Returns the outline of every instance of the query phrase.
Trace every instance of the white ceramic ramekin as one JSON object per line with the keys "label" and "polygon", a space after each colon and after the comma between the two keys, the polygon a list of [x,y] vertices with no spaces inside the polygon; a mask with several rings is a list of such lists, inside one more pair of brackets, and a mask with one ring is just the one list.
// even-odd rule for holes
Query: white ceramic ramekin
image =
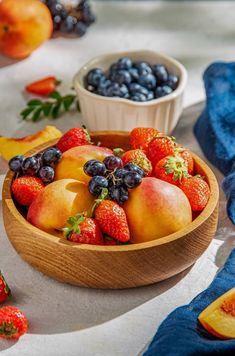
{"label": "white ceramic ramekin", "polygon": [[[78,96],[83,117],[86,125],[89,130],[116,130],[129,131],[135,127],[154,127],[164,133],[169,134],[173,131],[178,121],[182,111],[182,102],[184,90],[187,82],[187,72],[183,65],[171,57],[153,51],[145,50],[122,52],[102,55],[91,60],[81,68],[74,78],[74,86]],[[171,73],[179,76],[179,84],[175,91],[164,97],[146,102],[135,102],[127,99],[106,97],[91,93],[85,87],[85,78],[88,72],[94,68],[100,68],[106,71],[112,63],[125,56],[129,57],[135,61],[145,61],[151,64],[164,64]]]}

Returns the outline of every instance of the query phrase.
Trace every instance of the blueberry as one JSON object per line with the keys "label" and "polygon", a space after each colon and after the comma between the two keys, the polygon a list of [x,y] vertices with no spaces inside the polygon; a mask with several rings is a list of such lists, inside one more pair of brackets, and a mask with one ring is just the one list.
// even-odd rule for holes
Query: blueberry
{"label": "blueberry", "polygon": [[35,154],[34,157],[39,161],[40,167],[43,166],[43,160],[42,159],[43,153],[37,153],[39,154]]}
{"label": "blueberry", "polygon": [[101,81],[105,79],[105,78],[104,74],[102,70],[98,68],[95,68],[90,71],[89,72],[87,76],[87,81],[88,85],[91,85],[95,87],[98,87]]}
{"label": "blueberry", "polygon": [[127,201],[128,199],[128,191],[125,187],[121,186],[112,186],[109,190],[109,192],[111,199],[119,203],[123,203]]}
{"label": "blueberry", "polygon": [[135,93],[135,94],[131,96],[131,100],[138,102],[143,102],[147,101],[147,96],[143,95],[145,94],[139,93]]}
{"label": "blueberry", "polygon": [[103,162],[96,160],[90,160],[84,165],[83,169],[85,173],[89,176],[93,177],[96,176],[104,176],[106,172],[106,168]]}
{"label": "blueberry", "polygon": [[111,81],[106,79],[105,77],[99,84],[98,88],[97,89],[97,94],[104,96],[107,96],[107,88],[110,86],[112,82]]}
{"label": "blueberry", "polygon": [[82,19],[85,24],[90,25],[95,22],[96,18],[92,12],[91,11],[90,7],[86,7],[86,9],[85,7],[82,13]]}
{"label": "blueberry", "polygon": [[136,172],[130,171],[132,172],[130,172],[124,176],[123,181],[126,187],[131,189],[137,187],[142,181],[142,176]]}
{"label": "blueberry", "polygon": [[110,97],[127,97],[129,93],[128,94],[128,89],[126,85],[125,84],[121,84],[121,85],[117,83],[111,83],[109,87],[108,85],[107,92],[107,96]]}
{"label": "blueberry", "polygon": [[77,21],[76,17],[70,15],[66,17],[61,25],[60,30],[65,33],[70,33],[74,31],[75,26],[77,22]]}
{"label": "blueberry", "polygon": [[74,30],[76,34],[78,34],[81,38],[84,34],[85,36],[85,34],[87,30],[87,25],[82,21],[78,21],[75,25],[75,26]]}
{"label": "blueberry", "polygon": [[114,72],[112,76],[112,80],[115,82],[116,82],[120,84],[128,84],[126,85],[130,84],[132,79],[130,73],[126,70],[119,70],[115,72]]}
{"label": "blueberry", "polygon": [[54,169],[52,167],[48,166],[45,166],[41,167],[38,173],[38,177],[45,183],[49,183],[53,181],[55,173],[54,174]]}
{"label": "blueberry", "polygon": [[153,91],[149,91],[147,95],[147,100],[149,101],[154,99],[154,92]]}
{"label": "blueberry", "polygon": [[109,70],[109,74],[110,80],[112,75],[112,74],[116,72],[118,69],[118,64],[116,63],[114,63],[110,66]]}
{"label": "blueberry", "polygon": [[148,90],[144,87],[137,83],[131,83],[129,86],[129,92],[130,90],[131,94],[135,94],[137,93],[142,94],[146,96],[148,95]]}
{"label": "blueberry", "polygon": [[139,80],[138,78],[138,83],[143,86],[150,90],[154,89],[156,86],[156,79],[154,75],[152,74],[148,74],[144,75],[140,75]]}
{"label": "blueberry", "polygon": [[115,178],[117,178],[122,179],[125,175],[126,174],[128,173],[128,170],[123,168],[119,169],[117,169],[114,173]]}
{"label": "blueberry", "polygon": [[162,85],[164,86],[157,87],[155,90],[155,97],[158,98],[165,96],[169,94],[173,91],[172,88],[171,88],[167,85]]}
{"label": "blueberry", "polygon": [[124,168],[126,170],[132,172],[136,172],[142,177],[144,177],[145,173],[144,172],[139,166],[132,163],[129,163],[125,165]]}
{"label": "blueberry", "polygon": [[139,75],[143,75],[152,74],[152,70],[150,64],[146,62],[136,62],[135,61],[134,66],[138,71]]}
{"label": "blueberry", "polygon": [[38,159],[34,157],[26,157],[22,164],[22,169],[24,173],[24,174],[31,175],[35,175],[38,171],[40,168],[40,163]]}
{"label": "blueberry", "polygon": [[168,79],[168,72],[165,66],[161,64],[156,64],[152,66],[152,68],[153,72],[157,80],[157,83],[161,84],[166,82]]}
{"label": "blueberry", "polygon": [[119,69],[128,69],[132,67],[132,63],[131,59],[127,57],[122,57],[124,58],[120,58],[117,63]]}
{"label": "blueberry", "polygon": [[123,167],[123,163],[121,159],[121,158],[114,156],[109,156],[105,158],[103,162],[108,170],[113,171],[116,169],[121,168]]}
{"label": "blueberry", "polygon": [[167,87],[168,86],[173,90],[175,90],[178,84],[179,79],[178,78],[176,75],[170,74],[168,77],[168,79],[166,83]]}
{"label": "blueberry", "polygon": [[54,31],[56,31],[60,30],[60,28],[62,21],[62,17],[59,15],[57,15],[53,17],[53,27]]}
{"label": "blueberry", "polygon": [[99,175],[95,176],[90,180],[88,187],[89,191],[92,195],[99,196],[101,193],[103,188],[108,188],[108,180],[102,176],[97,176]]}
{"label": "blueberry", "polygon": [[25,157],[21,155],[16,155],[18,156],[15,156],[10,160],[8,164],[11,171],[16,172],[20,172],[22,167],[22,163],[23,163]]}
{"label": "blueberry", "polygon": [[135,68],[131,68],[127,71],[129,71],[129,75],[130,74],[133,81],[137,81],[139,77],[139,74],[137,69]]}
{"label": "blueberry", "polygon": [[43,152],[42,156],[42,160],[44,165],[49,165],[47,166],[53,165],[58,163],[62,157],[62,153],[61,152],[58,148],[54,147],[52,147]]}

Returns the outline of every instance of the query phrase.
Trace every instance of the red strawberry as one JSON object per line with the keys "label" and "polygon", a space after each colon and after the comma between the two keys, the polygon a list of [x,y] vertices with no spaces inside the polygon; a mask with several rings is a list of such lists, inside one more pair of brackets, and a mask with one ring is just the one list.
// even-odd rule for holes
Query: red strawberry
{"label": "red strawberry", "polygon": [[147,156],[150,160],[153,166],[155,166],[163,157],[174,155],[175,145],[173,139],[167,136],[159,136],[155,138],[149,143],[147,152]]}
{"label": "red strawberry", "polygon": [[110,237],[106,236],[105,237],[104,239],[105,245],[110,246],[118,245],[118,241]]}
{"label": "red strawberry", "polygon": [[185,161],[187,165],[189,175],[193,175],[194,169],[194,160],[190,151],[180,146],[175,149],[175,153],[179,154]]}
{"label": "red strawberry", "polygon": [[60,139],[57,144],[57,148],[62,152],[64,152],[72,148],[77,146],[86,145],[91,143],[91,140],[89,134],[85,128],[72,128],[63,135]]}
{"label": "red strawberry", "polygon": [[77,216],[71,217],[69,218],[68,223],[73,227],[69,228],[68,227],[64,228],[64,233],[68,240],[79,243],[83,243],[97,245],[104,245],[104,240],[102,234],[102,233],[98,224],[95,220],[91,218],[87,218],[82,214],[78,214]]}
{"label": "red strawberry", "polygon": [[179,186],[181,183],[183,178],[184,178],[188,176],[188,171],[187,166],[183,158],[178,155],[174,155],[176,156],[168,156],[160,160],[156,165],[154,171],[156,177],[160,179],[168,182],[175,185]]}
{"label": "red strawberry", "polygon": [[192,177],[188,177],[188,179],[183,180],[181,185],[180,186],[180,187],[183,191],[187,197],[190,203],[191,207],[193,211],[200,211],[204,209],[209,199],[210,194],[210,190],[208,184],[199,176],[194,176]]}
{"label": "red strawberry", "polygon": [[125,242],[129,241],[130,237],[130,234],[128,225],[125,212],[118,204],[112,201],[108,200],[104,200],[95,208],[95,219],[100,226],[103,233],[107,234],[112,237],[120,241]]}
{"label": "red strawberry", "polygon": [[1,272],[0,273],[0,303],[2,303],[7,299],[10,294],[10,290]]}
{"label": "red strawberry", "polygon": [[152,165],[150,161],[147,157],[143,150],[139,149],[134,149],[136,150],[130,150],[124,153],[122,157],[121,157],[124,164],[124,165],[130,162],[134,164],[140,166],[138,167],[142,168],[145,173],[146,176],[150,176],[152,172]]}
{"label": "red strawberry", "polygon": [[56,86],[60,84],[60,80],[59,82],[54,76],[50,76],[34,82],[33,82],[29,84],[24,89],[30,93],[37,94],[35,95],[47,96],[51,93],[55,91],[56,91]]}
{"label": "red strawberry", "polygon": [[15,199],[18,203],[24,206],[29,206],[39,193],[44,189],[44,185],[42,181],[38,178],[33,176],[23,176],[14,180],[14,181],[12,185],[12,192]]}
{"label": "red strawberry", "polygon": [[28,327],[28,322],[24,314],[20,310],[15,307],[11,306],[5,306],[7,307],[0,308],[0,337],[5,338],[12,338],[17,339],[23,335],[27,331]]}
{"label": "red strawberry", "polygon": [[143,149],[143,150],[147,149],[149,142],[160,133],[157,129],[153,128],[145,128],[139,127],[141,128],[135,128],[131,131],[130,136],[130,142],[133,149]]}

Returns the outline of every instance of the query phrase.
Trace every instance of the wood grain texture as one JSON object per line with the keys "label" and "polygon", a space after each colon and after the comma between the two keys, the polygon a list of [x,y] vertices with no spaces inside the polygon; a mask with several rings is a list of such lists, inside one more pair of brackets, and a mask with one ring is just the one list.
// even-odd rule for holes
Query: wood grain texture
{"label": "wood grain texture", "polygon": [[[219,191],[216,179],[212,171],[198,156],[194,155],[196,166],[196,172],[202,174],[210,185],[211,195],[206,208],[195,218],[193,222],[180,231],[156,240],[139,244],[116,246],[103,246],[75,244],[57,236],[46,233],[29,224],[17,208],[11,196],[11,184],[13,177],[13,173],[9,171],[4,181],[3,192],[3,213],[5,227],[9,240],[23,259],[42,272],[58,280],[83,287],[104,288],[128,288],[151,284],[168,278],[184,270],[190,266],[198,259],[208,246],[216,231],[218,218],[218,205]],[[112,148],[116,147],[129,148],[129,135],[125,132],[98,132],[90,134],[95,143],[100,142],[104,146]],[[56,140],[32,150],[29,154],[38,152],[56,143]]]}

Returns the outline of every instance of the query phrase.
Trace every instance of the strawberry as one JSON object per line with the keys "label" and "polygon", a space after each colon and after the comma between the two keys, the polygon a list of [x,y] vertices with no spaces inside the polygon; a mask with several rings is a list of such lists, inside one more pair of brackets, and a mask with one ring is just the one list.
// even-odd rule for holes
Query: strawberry
{"label": "strawberry", "polygon": [[156,177],[160,179],[175,185],[179,186],[181,183],[183,178],[187,177],[188,176],[188,172],[187,165],[184,160],[183,158],[178,155],[174,155],[176,156],[168,156],[160,160],[156,165],[154,171]]}
{"label": "strawberry", "polygon": [[12,192],[15,199],[18,203],[24,206],[29,206],[36,197],[44,188],[44,184],[41,179],[38,178],[33,176],[23,176],[14,180],[14,181],[12,185]]}
{"label": "strawberry", "polygon": [[57,148],[62,152],[64,152],[74,147],[84,145],[91,144],[91,140],[88,131],[84,128],[72,128],[63,135],[60,139],[57,144]]}
{"label": "strawberry", "polygon": [[122,157],[121,157],[124,164],[125,165],[130,162],[134,164],[139,166],[145,173],[145,176],[150,176],[152,172],[152,165],[150,161],[147,157],[143,150],[139,149],[134,149],[136,150],[130,150],[124,153]]}
{"label": "strawberry", "polygon": [[108,236],[105,236],[104,240],[105,244],[105,245],[110,246],[118,245],[118,240],[116,240]]}
{"label": "strawberry", "polygon": [[180,147],[176,147],[175,152],[176,153],[180,155],[185,161],[187,165],[189,175],[193,175],[194,169],[194,160],[192,156],[192,155],[189,150],[188,150],[183,147],[179,146]]}
{"label": "strawberry", "polygon": [[0,303],[2,303],[7,299],[10,294],[10,290],[1,272],[0,273]]}
{"label": "strawberry", "polygon": [[146,128],[138,127],[140,128],[135,128],[131,131],[130,136],[130,142],[133,149],[141,149],[146,150],[150,141],[160,133],[157,129],[153,128]]}
{"label": "strawberry", "polygon": [[37,81],[31,83],[26,86],[25,89],[27,92],[42,96],[47,96],[51,93],[55,91],[56,91],[56,86],[60,84],[60,80],[59,82],[54,76],[50,76],[48,77],[47,77]]}
{"label": "strawberry", "polygon": [[68,240],[73,242],[90,244],[97,245],[104,245],[104,240],[102,234],[102,233],[98,224],[94,219],[85,217],[84,214],[79,214],[77,215],[68,219],[68,224],[72,226],[70,227],[66,227],[63,229],[65,235]]}
{"label": "strawberry", "polygon": [[122,242],[127,242],[130,238],[130,234],[128,225],[125,212],[118,204],[112,201],[108,200],[102,200],[96,208],[95,211],[95,219],[98,223],[104,233],[109,235],[109,236]]}
{"label": "strawberry", "polygon": [[23,335],[27,331],[28,327],[28,322],[24,314],[20,310],[15,307],[11,306],[5,306],[7,307],[0,308],[0,337],[5,338],[12,338],[17,339]]}
{"label": "strawberry", "polygon": [[204,209],[209,199],[210,194],[210,190],[208,184],[199,176],[194,176],[192,177],[188,177],[188,179],[183,180],[181,185],[180,186],[180,187],[183,191],[187,197],[190,203],[191,207],[193,211],[200,211]]}
{"label": "strawberry", "polygon": [[157,137],[156,137],[149,143],[147,152],[147,156],[151,162],[154,167],[163,157],[174,155],[175,148],[175,144],[172,138],[171,138],[167,136],[159,136]]}

